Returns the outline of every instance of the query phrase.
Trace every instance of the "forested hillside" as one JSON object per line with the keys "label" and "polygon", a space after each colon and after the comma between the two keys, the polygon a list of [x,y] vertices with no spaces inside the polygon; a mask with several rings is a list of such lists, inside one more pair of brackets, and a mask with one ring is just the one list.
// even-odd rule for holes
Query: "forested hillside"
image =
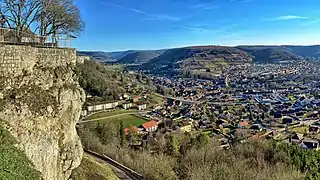
{"label": "forested hillside", "polygon": [[283,61],[290,61],[301,60],[302,58],[289,49],[283,46],[239,46],[238,48],[250,54],[254,57],[254,62],[259,63],[275,63]]}
{"label": "forested hillside", "polygon": [[142,64],[146,63],[162,54],[164,52],[161,50],[157,51],[140,51],[129,53],[120,59],[119,58],[118,63],[127,64]]}
{"label": "forested hillside", "polygon": [[76,72],[80,86],[86,91],[86,94],[91,95],[97,101],[111,101],[118,100],[120,94],[127,93],[134,95],[137,95],[144,91],[155,91],[155,88],[152,83],[151,79],[147,76],[140,73],[129,73],[125,71],[121,66],[109,66],[97,61],[87,61],[83,64],[77,65]]}
{"label": "forested hillside", "polygon": [[202,69],[206,69],[211,67],[215,67],[216,65],[238,63],[252,63],[252,59],[251,55],[245,52],[235,48],[218,46],[206,46],[200,47],[194,47],[180,48],[168,50],[156,58],[155,58],[147,63],[143,64],[140,68],[142,70],[147,70],[151,72],[171,72],[176,69],[186,69],[190,70],[194,69],[197,70]]}
{"label": "forested hillside", "polygon": [[102,64],[98,62],[92,61],[87,61],[83,64],[81,64],[77,66],[76,72],[79,78],[79,82],[82,88],[91,95],[101,97],[107,100],[113,100],[118,98],[118,94],[120,94],[124,92],[124,87],[126,80],[124,76],[121,72],[108,69]]}

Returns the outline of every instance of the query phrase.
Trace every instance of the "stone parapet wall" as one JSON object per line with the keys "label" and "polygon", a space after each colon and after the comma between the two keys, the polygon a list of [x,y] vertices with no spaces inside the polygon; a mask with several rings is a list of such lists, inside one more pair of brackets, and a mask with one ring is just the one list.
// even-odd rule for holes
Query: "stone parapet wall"
{"label": "stone parapet wall", "polygon": [[76,50],[69,48],[44,48],[28,46],[20,45],[8,45],[2,44],[0,47],[0,77],[15,77],[20,76],[27,72],[32,72],[32,68],[36,66],[43,67],[54,67],[72,65],[76,65]]}

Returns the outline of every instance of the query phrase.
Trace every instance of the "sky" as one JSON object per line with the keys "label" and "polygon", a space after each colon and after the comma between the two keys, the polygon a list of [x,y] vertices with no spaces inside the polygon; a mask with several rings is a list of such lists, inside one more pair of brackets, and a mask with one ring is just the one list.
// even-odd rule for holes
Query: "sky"
{"label": "sky", "polygon": [[320,44],[320,0],[75,0],[75,4],[80,8],[82,18],[86,25],[85,29],[73,43],[73,46],[80,50],[103,51],[140,50],[172,48],[199,45],[223,45],[227,46],[246,45],[311,45]]}

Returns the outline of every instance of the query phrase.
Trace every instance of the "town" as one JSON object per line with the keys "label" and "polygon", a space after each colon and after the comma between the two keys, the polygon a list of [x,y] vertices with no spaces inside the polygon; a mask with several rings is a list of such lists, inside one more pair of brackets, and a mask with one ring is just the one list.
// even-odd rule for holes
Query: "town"
{"label": "town", "polygon": [[[320,131],[319,111],[320,105],[320,87],[318,70],[320,67],[320,63],[315,61],[302,61],[298,62],[275,64],[249,64],[226,67],[210,79],[197,79],[178,76],[169,77],[149,74],[153,84],[157,86],[156,92],[142,91],[134,95],[129,93],[131,87],[127,89],[128,93],[120,94],[118,100],[103,103],[95,101],[90,102],[91,95],[87,94],[87,102],[82,111],[82,119],[79,124],[94,122],[105,123],[117,123],[124,122],[126,135],[132,131],[138,134],[139,139],[134,145],[143,146],[144,139],[148,139],[154,133],[187,133],[196,134],[203,133],[220,142],[222,148],[229,148],[231,142],[237,141],[242,142],[249,140],[272,139],[279,142],[291,143],[307,149],[319,149]],[[150,104],[150,99],[157,100]]]}

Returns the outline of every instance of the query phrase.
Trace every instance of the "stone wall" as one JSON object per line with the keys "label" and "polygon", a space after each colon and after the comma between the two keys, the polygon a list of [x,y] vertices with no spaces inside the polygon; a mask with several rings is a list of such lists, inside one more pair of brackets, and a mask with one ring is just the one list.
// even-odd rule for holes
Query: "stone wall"
{"label": "stone wall", "polygon": [[0,77],[16,77],[24,74],[24,72],[29,71],[36,65],[40,67],[53,67],[71,65],[76,65],[76,50],[68,48],[42,48],[29,46],[19,45],[6,45],[2,44],[0,47]]}
{"label": "stone wall", "polygon": [[91,60],[90,56],[86,56],[78,55],[77,58],[77,64],[84,64],[85,61],[90,61]]}

